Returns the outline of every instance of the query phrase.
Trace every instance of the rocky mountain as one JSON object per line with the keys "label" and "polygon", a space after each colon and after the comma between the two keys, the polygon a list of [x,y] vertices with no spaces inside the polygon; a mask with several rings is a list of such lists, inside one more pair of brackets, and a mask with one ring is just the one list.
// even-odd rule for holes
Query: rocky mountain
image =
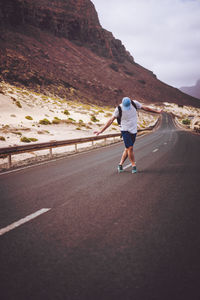
{"label": "rocky mountain", "polygon": [[183,93],[179,90],[169,86],[158,80],[155,74],[136,63],[133,58],[123,45],[121,41],[114,38],[112,33],[102,28],[99,22],[97,13],[93,4],[90,0],[8,0],[0,2],[0,79],[13,84],[25,86],[31,89],[47,93],[53,93],[69,99],[78,99],[83,102],[89,102],[107,105],[120,103],[122,97],[127,96],[148,103],[172,102],[185,105],[199,106],[199,101]]}
{"label": "rocky mountain", "polygon": [[187,94],[193,96],[191,97],[195,97],[199,99],[200,99],[200,79],[199,79],[194,86],[182,87],[179,89],[183,92]]}

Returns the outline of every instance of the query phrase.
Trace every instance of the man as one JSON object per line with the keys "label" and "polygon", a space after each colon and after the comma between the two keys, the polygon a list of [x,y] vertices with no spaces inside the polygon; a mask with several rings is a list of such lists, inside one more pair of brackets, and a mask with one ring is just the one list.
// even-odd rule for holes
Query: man
{"label": "man", "polygon": [[121,119],[120,128],[123,140],[125,145],[125,149],[122,155],[121,160],[118,166],[118,171],[119,173],[123,172],[123,164],[127,158],[128,157],[131,163],[132,167],[132,173],[136,173],[137,171],[136,165],[135,162],[135,156],[133,150],[133,146],[135,142],[137,133],[137,109],[143,109],[143,110],[157,113],[161,113],[163,111],[158,111],[151,108],[143,105],[139,102],[135,100],[132,102],[129,97],[124,97],[121,104],[119,109],[118,107],[116,107],[112,117],[110,118],[103,128],[99,131],[97,131],[93,132],[97,135],[98,135],[104,132],[113,122],[116,119],[120,116],[120,109],[121,108]]}

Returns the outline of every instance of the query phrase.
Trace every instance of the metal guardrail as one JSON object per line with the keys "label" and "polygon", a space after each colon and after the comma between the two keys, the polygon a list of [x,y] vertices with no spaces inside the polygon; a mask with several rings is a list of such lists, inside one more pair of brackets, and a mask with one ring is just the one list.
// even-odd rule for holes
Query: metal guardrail
{"label": "metal guardrail", "polygon": [[57,141],[53,141],[41,143],[37,143],[26,145],[12,146],[10,147],[0,148],[0,158],[4,158],[8,157],[8,168],[11,168],[12,164],[11,156],[14,155],[23,153],[27,152],[38,151],[42,150],[49,149],[49,154],[51,159],[53,156],[52,149],[54,148],[72,145],[75,145],[75,152],[78,152],[78,144],[90,142],[92,143],[92,146],[94,146],[94,142],[99,140],[103,140],[104,139],[106,143],[106,139],[111,138],[120,137],[120,133],[115,133],[117,134],[111,134],[96,136],[81,138],[66,140]]}
{"label": "metal guardrail", "polygon": [[[117,133],[115,134],[111,134],[96,136],[80,138],[74,139],[57,141],[53,141],[41,143],[37,143],[26,145],[13,146],[2,148],[0,148],[0,158],[4,158],[8,157],[8,168],[11,168],[12,164],[12,158],[11,160],[12,155],[20,154],[22,153],[42,150],[49,149],[49,153],[50,159],[54,156],[53,155],[52,149],[54,148],[72,145],[75,145],[75,152],[78,152],[78,144],[90,142],[92,143],[92,146],[94,146],[94,142],[99,140],[103,140],[104,139],[106,143],[106,139],[111,138],[120,137],[122,133]],[[142,130],[140,129],[139,128],[138,132],[146,131],[147,130],[151,130],[157,125],[158,121],[158,119],[156,123],[156,124],[147,128]]]}

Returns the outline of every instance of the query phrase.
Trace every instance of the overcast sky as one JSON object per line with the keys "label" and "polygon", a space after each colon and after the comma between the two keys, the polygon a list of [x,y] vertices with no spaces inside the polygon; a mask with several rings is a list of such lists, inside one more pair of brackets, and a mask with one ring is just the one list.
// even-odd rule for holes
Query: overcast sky
{"label": "overcast sky", "polygon": [[131,54],[136,62],[155,73],[160,80],[175,87],[188,86],[195,85],[196,81],[200,78],[200,0],[91,0],[96,8],[102,27],[112,32],[115,38],[120,39],[126,48]]}

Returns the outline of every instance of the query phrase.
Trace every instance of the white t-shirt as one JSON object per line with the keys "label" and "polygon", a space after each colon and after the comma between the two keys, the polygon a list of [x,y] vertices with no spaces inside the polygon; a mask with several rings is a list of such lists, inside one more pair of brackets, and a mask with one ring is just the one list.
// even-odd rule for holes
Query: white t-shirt
{"label": "white t-shirt", "polygon": [[[126,111],[123,110],[122,104],[120,104],[120,105],[122,109],[122,113],[120,129],[122,131],[128,131],[131,133],[137,133],[137,112],[135,108],[131,103],[130,108],[130,110]],[[117,118],[119,115],[119,111],[117,106],[114,111],[113,116]],[[134,101],[137,107],[137,109],[141,109],[142,105],[141,103],[135,100]]]}

